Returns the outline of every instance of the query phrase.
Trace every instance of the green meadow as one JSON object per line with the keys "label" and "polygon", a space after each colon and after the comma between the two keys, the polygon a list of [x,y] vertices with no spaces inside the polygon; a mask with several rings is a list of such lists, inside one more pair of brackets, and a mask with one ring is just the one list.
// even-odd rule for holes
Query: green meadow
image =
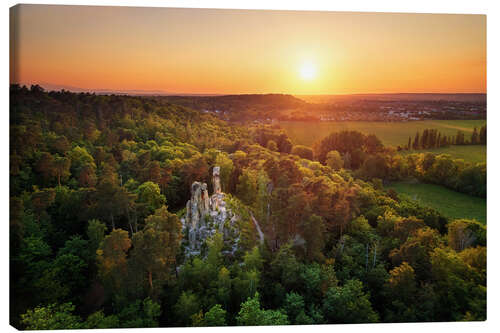
{"label": "green meadow", "polygon": [[[298,144],[310,146],[328,135],[332,132],[336,132],[344,130],[355,130],[367,134],[375,134],[382,141],[384,145],[396,147],[399,145],[403,146],[407,144],[409,136],[414,137],[418,130],[421,134],[424,129],[436,129],[443,134],[449,136],[455,136],[458,130],[464,131],[467,140],[469,139],[475,127],[479,128],[485,124],[487,120],[426,120],[424,121],[394,122],[379,122],[357,121],[335,122],[279,122],[280,126],[285,129],[294,144]],[[438,153],[446,153],[455,158],[462,158],[469,161],[476,162],[486,162],[486,146],[452,146],[450,147],[429,150]]]}
{"label": "green meadow", "polygon": [[450,190],[442,186],[430,184],[403,182],[394,182],[387,187],[394,189],[398,194],[407,196],[412,199],[417,201],[423,206],[434,208],[446,216],[453,219],[462,218],[475,219],[486,224],[486,199],[477,197],[471,196]]}
{"label": "green meadow", "polygon": [[[467,145],[465,146],[451,146],[442,148],[430,149],[424,150],[437,154],[448,154],[454,158],[458,159],[462,159],[474,163],[486,163],[486,151],[487,149],[485,145]],[[404,155],[416,152],[423,152],[421,151],[400,151]]]}
{"label": "green meadow", "polygon": [[342,122],[279,122],[280,126],[284,128],[295,144],[299,144],[311,146],[316,141],[320,140],[332,132],[347,130],[356,130],[366,134],[374,134],[381,139],[384,144],[388,146],[406,145],[409,136],[414,137],[417,131],[421,132],[425,129],[435,128],[445,135],[456,135],[457,130],[461,130],[466,134],[466,138],[470,138],[474,127],[479,128],[486,123],[486,120],[427,120],[423,121],[393,122],[346,121]]}

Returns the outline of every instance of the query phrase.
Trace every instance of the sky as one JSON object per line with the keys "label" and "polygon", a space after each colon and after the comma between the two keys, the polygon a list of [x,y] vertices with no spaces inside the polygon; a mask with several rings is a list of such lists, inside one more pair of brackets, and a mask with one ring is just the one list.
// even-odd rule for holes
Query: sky
{"label": "sky", "polygon": [[11,9],[10,82],[24,84],[47,84],[87,89],[159,91],[170,93],[216,94],[262,93],[317,94],[384,93],[410,92],[419,93],[486,93],[486,15],[372,13],[198,9],[35,5],[19,5]]}

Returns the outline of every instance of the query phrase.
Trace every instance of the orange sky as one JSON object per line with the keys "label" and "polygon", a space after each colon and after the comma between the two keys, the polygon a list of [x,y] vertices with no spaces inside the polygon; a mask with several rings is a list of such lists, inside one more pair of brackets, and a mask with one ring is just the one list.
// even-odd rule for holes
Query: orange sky
{"label": "orange sky", "polygon": [[[402,14],[323,12],[220,10],[151,8],[20,5],[11,11],[11,82],[26,84],[47,83],[90,89],[136,90],[158,90],[175,93],[263,93],[322,94],[406,92],[486,92],[486,15]],[[299,75],[303,63],[313,63],[317,72],[316,78],[306,81]]]}

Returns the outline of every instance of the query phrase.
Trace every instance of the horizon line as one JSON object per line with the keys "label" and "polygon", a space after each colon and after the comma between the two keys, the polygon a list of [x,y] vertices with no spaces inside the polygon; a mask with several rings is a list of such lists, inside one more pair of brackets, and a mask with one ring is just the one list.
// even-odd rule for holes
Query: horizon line
{"label": "horizon line", "polygon": [[47,91],[52,92],[68,91],[75,93],[89,93],[112,94],[129,94],[139,96],[218,96],[241,95],[265,95],[274,94],[298,96],[343,96],[366,95],[406,95],[404,94],[418,95],[487,95],[487,92],[406,92],[402,91],[396,92],[362,92],[340,93],[299,93],[277,92],[267,92],[251,93],[247,92],[229,93],[199,92],[170,92],[165,90],[145,89],[124,89],[102,88],[82,88],[74,86],[62,84],[42,83],[17,83],[11,82],[10,85],[16,85],[29,87],[32,85],[39,85]]}

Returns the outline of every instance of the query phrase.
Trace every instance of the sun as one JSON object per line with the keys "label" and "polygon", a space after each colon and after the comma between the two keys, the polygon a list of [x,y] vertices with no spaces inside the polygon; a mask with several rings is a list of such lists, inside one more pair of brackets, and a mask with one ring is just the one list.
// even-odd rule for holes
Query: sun
{"label": "sun", "polygon": [[303,80],[312,80],[316,77],[317,71],[316,66],[312,63],[308,62],[301,65],[300,70],[300,75]]}

